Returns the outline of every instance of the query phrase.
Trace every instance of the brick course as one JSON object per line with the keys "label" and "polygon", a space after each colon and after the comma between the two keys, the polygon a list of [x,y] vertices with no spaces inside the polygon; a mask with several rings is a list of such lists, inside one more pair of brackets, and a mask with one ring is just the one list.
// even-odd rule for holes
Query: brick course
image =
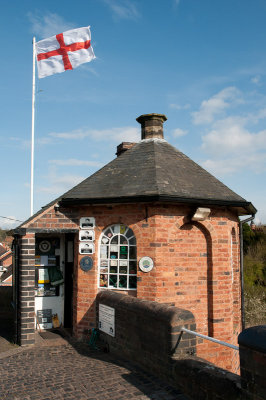
{"label": "brick course", "polygon": [[[208,220],[201,222],[191,222],[187,216],[192,214],[188,206],[167,205],[158,203],[139,204],[124,204],[89,206],[81,206],[70,209],[61,209],[56,212],[53,205],[24,226],[29,232],[33,231],[78,230],[80,217],[94,216],[96,220],[95,235],[95,252],[92,256],[94,263],[94,268],[87,272],[82,271],[78,265],[83,255],[78,254],[78,234],[76,234],[74,247],[73,314],[74,335],[81,338],[88,329],[95,327],[96,317],[95,298],[99,291],[97,277],[99,251],[98,244],[101,233],[108,225],[122,223],[133,229],[137,242],[137,260],[146,255],[154,259],[154,269],[148,273],[138,270],[137,291],[122,292],[142,299],[170,304],[190,310],[195,317],[198,331],[236,345],[241,322],[240,309],[240,288],[238,223],[237,216],[226,209],[213,209]],[[22,288],[32,288],[34,269],[34,234],[29,233],[22,238],[21,271],[23,279]],[[205,341],[198,341],[198,354],[222,367],[232,370],[232,351]],[[29,302],[26,307],[32,307]]]}
{"label": "brick course", "polygon": [[19,247],[20,249],[20,262],[18,274],[19,285],[18,316],[19,322],[18,326],[20,342],[21,346],[32,344],[34,343],[34,330],[35,320],[34,316],[35,294],[35,235],[32,233],[28,233],[20,239]]}

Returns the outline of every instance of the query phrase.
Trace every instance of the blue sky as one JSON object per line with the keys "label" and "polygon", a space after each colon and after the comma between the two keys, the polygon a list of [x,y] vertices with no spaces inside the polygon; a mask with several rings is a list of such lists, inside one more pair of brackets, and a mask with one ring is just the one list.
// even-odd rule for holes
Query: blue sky
{"label": "blue sky", "polygon": [[[37,80],[36,106],[34,212],[115,158],[116,146],[123,141],[140,141],[140,127],[135,118],[144,113],[164,113],[168,119],[164,125],[166,139],[244,198],[253,203],[258,210],[256,222],[266,223],[266,0],[131,0],[91,0],[61,1],[3,0],[1,4],[0,25],[2,44],[0,71],[0,112],[1,180],[0,215],[24,221],[30,214],[30,152],[31,130],[32,38],[36,36],[37,41],[73,28],[91,25],[92,43],[97,59],[74,70]],[[0,217],[0,227],[8,228],[18,224]]]}

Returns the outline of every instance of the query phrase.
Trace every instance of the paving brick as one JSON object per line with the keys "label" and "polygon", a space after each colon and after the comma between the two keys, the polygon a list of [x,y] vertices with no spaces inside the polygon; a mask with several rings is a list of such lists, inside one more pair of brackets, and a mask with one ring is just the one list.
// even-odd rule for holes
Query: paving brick
{"label": "paving brick", "polygon": [[86,344],[72,340],[69,344],[66,340],[61,339],[53,341],[46,340],[22,351],[13,352],[0,360],[0,386],[1,400],[103,400],[107,399],[118,400],[136,399],[141,400],[151,399],[170,400],[188,400],[180,391],[168,385],[164,382],[127,361],[118,358],[113,355],[90,349]]}

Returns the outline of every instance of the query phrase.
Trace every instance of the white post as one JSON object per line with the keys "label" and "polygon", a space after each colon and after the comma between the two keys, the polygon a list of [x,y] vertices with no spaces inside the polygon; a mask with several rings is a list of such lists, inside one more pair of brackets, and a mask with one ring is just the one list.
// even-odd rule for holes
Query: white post
{"label": "white post", "polygon": [[32,89],[32,132],[31,151],[31,192],[30,207],[31,217],[33,214],[33,192],[34,172],[34,136],[35,116],[35,59],[36,55],[35,44],[35,37],[33,37],[33,68]]}

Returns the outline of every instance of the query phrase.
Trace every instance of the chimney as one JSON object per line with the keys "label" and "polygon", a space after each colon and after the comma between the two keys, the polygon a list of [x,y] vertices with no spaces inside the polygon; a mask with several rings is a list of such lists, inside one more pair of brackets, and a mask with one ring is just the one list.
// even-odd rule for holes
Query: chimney
{"label": "chimney", "polygon": [[117,151],[116,153],[117,157],[118,157],[126,151],[133,147],[136,143],[132,142],[122,142],[121,144],[117,146]]}
{"label": "chimney", "polygon": [[151,139],[155,138],[164,139],[163,128],[163,124],[167,119],[167,117],[163,114],[152,113],[150,114],[145,114],[140,116],[136,119],[141,125],[141,139]]}

